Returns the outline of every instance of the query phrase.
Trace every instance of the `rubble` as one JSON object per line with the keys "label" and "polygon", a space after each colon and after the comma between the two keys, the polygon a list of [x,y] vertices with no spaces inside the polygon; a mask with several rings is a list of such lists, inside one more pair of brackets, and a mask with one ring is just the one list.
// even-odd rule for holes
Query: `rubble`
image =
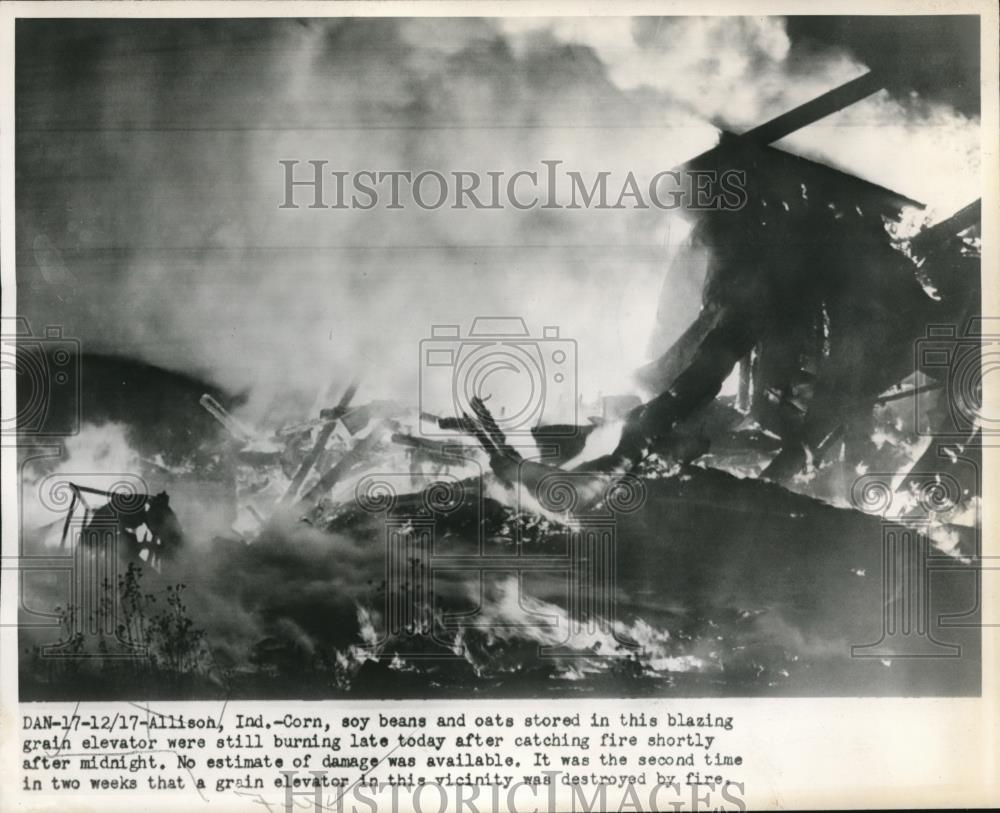
{"label": "rubble", "polygon": [[[909,425],[895,405],[922,396],[939,397],[946,382],[932,374],[915,378],[912,348],[930,322],[960,324],[978,310],[978,201],[943,222],[902,239],[896,228],[904,210],[922,208],[918,201],[769,145],[798,129],[878,91],[884,83],[878,75],[867,74],[743,134],[723,133],[718,146],[684,164],[685,168],[747,167],[748,203],[741,211],[698,211],[691,241],[706,247],[710,258],[700,314],[657,359],[638,372],[638,379],[654,397],[642,403],[635,395],[604,396],[597,415],[578,426],[535,426],[530,433],[544,459],[527,459],[509,444],[482,400],[472,399],[473,414],[430,415],[393,400],[354,404],[360,382],[350,381],[336,405],[320,407],[315,417],[262,432],[245,425],[207,393],[200,403],[228,432],[239,513],[233,529],[249,543],[276,517],[307,517],[350,498],[349,486],[366,471],[409,472],[413,485],[483,461],[504,486],[526,486],[530,494],[551,474],[572,466],[580,506],[602,498],[611,482],[629,472],[673,472],[697,465],[775,481],[793,489],[820,488],[820,480],[838,481],[881,460],[898,465],[924,428]],[[588,442],[597,428],[620,427],[620,436],[612,452],[587,459]],[[453,443],[421,436],[423,422],[454,433]],[[739,389],[735,397],[720,396],[722,384],[736,369]]]}

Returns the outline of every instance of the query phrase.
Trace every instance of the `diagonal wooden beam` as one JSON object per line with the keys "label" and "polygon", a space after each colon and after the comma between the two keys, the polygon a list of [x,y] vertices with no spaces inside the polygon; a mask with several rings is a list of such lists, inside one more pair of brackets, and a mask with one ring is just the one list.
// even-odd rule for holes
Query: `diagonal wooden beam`
{"label": "diagonal wooden beam", "polygon": [[761,144],[770,144],[802,128],[855,103],[883,89],[886,83],[884,77],[874,72],[869,72],[774,118],[769,121],[741,134],[738,138]]}

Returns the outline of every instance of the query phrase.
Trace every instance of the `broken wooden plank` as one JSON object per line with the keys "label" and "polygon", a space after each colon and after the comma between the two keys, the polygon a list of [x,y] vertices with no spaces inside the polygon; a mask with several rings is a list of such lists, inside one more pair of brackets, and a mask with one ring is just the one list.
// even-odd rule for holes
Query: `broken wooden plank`
{"label": "broken wooden plank", "polygon": [[336,407],[328,413],[328,420],[320,430],[313,447],[301,464],[279,504],[285,504],[294,499],[309,473],[324,450],[338,422],[347,411],[357,391],[360,382],[355,378],[348,386]]}
{"label": "broken wooden plank", "polygon": [[235,439],[244,443],[249,442],[253,437],[253,433],[234,417],[210,395],[206,393],[200,397],[199,402],[229,433]]}
{"label": "broken wooden plank", "polygon": [[355,465],[366,457],[367,453],[375,447],[378,442],[379,433],[376,428],[371,433],[360,440],[331,467],[320,478],[300,499],[299,503],[316,502],[327,492],[331,490]]}

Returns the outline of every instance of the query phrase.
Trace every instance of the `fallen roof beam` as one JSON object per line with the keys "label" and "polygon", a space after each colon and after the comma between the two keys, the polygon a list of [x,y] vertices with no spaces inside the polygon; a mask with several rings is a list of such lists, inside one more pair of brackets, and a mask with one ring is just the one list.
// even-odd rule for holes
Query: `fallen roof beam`
{"label": "fallen roof beam", "polygon": [[925,251],[936,243],[948,241],[967,229],[981,222],[981,198],[964,207],[948,218],[923,230],[913,237],[911,241],[911,248],[919,252]]}
{"label": "fallen roof beam", "polygon": [[753,141],[760,144],[770,144],[808,125],[855,103],[883,89],[885,85],[884,77],[873,72],[869,72],[740,135],[740,139]]}

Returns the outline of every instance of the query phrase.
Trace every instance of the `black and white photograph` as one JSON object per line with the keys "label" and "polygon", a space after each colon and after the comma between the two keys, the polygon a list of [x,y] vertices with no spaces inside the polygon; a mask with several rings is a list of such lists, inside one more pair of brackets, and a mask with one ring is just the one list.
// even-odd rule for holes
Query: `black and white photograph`
{"label": "black and white photograph", "polygon": [[[22,646],[20,689],[24,699],[241,696],[686,694],[691,695],[979,694],[977,587],[980,302],[979,31],[976,17],[854,18],[739,18],[18,21],[16,36],[17,316],[30,340],[17,371],[23,555],[90,557],[99,590],[70,595],[65,575],[44,568],[24,576]],[[889,569],[912,558],[929,589],[905,597]]]}
{"label": "black and white photograph", "polygon": [[993,630],[984,456],[1000,427],[995,395],[1000,315],[983,274],[984,215],[995,216],[996,78],[994,9],[982,4],[922,13],[840,13],[834,5],[786,15],[700,16],[694,4],[635,14],[497,4],[406,14],[404,8],[341,16],[332,2],[310,17],[192,5],[161,17],[157,3],[123,4],[121,13],[44,13],[44,3],[23,5],[11,24],[4,288],[4,546],[6,626],[17,642],[4,671],[24,709],[43,704],[307,701],[398,701],[409,716],[425,701],[545,701],[530,708],[584,715],[597,700],[684,700],[685,709],[724,699],[982,698]]}

